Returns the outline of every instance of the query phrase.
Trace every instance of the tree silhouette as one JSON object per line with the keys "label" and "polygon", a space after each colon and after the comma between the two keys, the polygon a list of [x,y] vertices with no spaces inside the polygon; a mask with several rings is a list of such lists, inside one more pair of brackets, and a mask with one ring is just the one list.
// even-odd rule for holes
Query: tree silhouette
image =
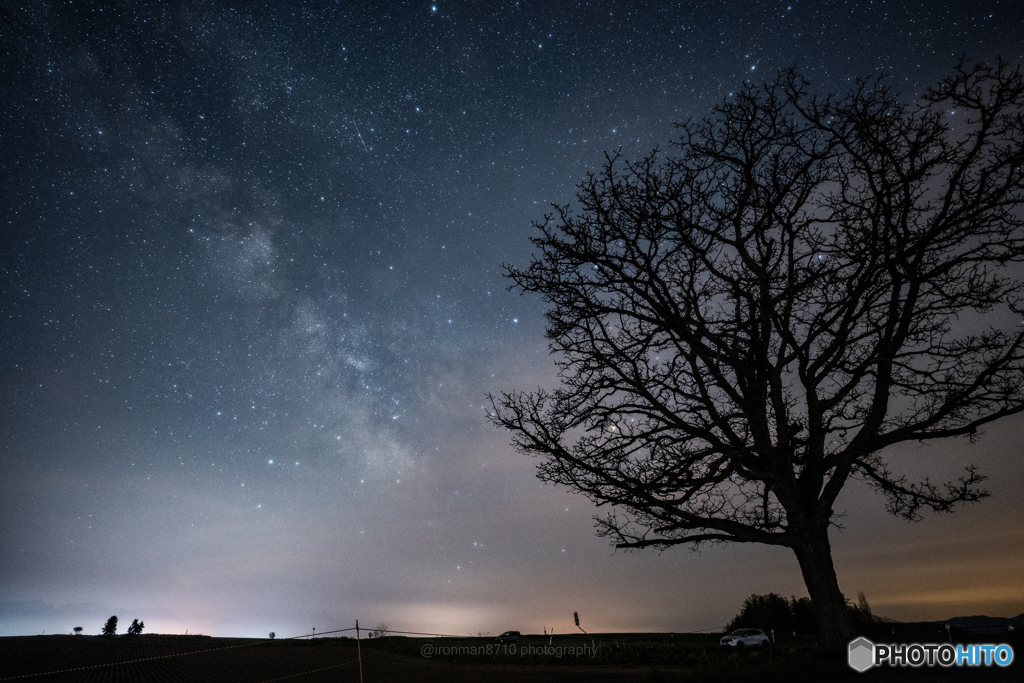
{"label": "tree silhouette", "polygon": [[141,634],[144,628],[144,622],[139,621],[138,619],[133,619],[132,623],[127,630],[127,634],[131,636],[136,636]]}
{"label": "tree silhouette", "polygon": [[[758,628],[764,630],[767,634],[774,630],[779,635],[788,635],[797,631],[793,614],[793,607],[790,601],[785,598],[774,593],[770,593],[766,595],[752,595],[745,600],[739,613],[730,621],[725,630],[730,631],[743,628]],[[813,633],[813,627],[808,631],[802,631],[802,633]]]}
{"label": "tree silhouette", "polygon": [[809,592],[822,647],[838,651],[853,633],[832,561],[828,529],[836,521],[835,500],[850,479],[862,479],[882,493],[892,514],[915,521],[924,507],[941,512],[988,496],[973,465],[957,483],[910,482],[891,470],[885,449],[900,442],[975,436],[984,424],[1024,410],[1024,369],[1021,286],[1006,270],[1023,260],[1024,81],[1019,70],[1000,61],[996,66],[963,64],[914,104],[900,99],[882,77],[859,80],[844,97],[812,97],[809,83],[792,69],[761,86],[750,84],[715,108],[711,118],[683,123],[675,154],[656,152],[636,163],[610,153],[601,172],[588,176],[577,189],[578,210],[556,205],[532,241],[539,252],[526,270],[505,266],[513,289],[540,294],[549,303],[547,336],[559,370],[560,388],[491,396],[491,421],[510,432],[517,451],[543,457],[537,476],[584,494],[612,511],[597,519],[598,533],[629,549],[715,542],[764,543],[793,549]]}
{"label": "tree silhouette", "polygon": [[83,630],[83,627],[79,626],[77,626],[73,628],[75,635],[80,635]]}
{"label": "tree silhouette", "polygon": [[111,616],[106,622],[103,627],[101,633],[106,636],[112,636],[116,634],[117,628],[118,620],[117,616]]}

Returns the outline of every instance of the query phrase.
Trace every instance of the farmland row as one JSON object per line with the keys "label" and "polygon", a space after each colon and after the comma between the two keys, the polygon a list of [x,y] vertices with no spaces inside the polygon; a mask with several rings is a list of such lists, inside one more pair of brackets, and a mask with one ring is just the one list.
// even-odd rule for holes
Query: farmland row
{"label": "farmland row", "polygon": [[[300,673],[331,669],[343,669],[345,664],[355,660],[355,644],[349,641],[290,641],[273,643],[266,641],[211,641],[115,644],[103,641],[91,643],[96,647],[83,647],[84,643],[64,642],[29,643],[19,638],[25,647],[14,648],[0,641],[0,680],[13,676],[32,676],[21,680],[61,683],[120,683],[124,682],[159,683],[178,681],[217,681],[245,683],[267,680],[290,678]],[[341,671],[333,680],[348,680]]]}

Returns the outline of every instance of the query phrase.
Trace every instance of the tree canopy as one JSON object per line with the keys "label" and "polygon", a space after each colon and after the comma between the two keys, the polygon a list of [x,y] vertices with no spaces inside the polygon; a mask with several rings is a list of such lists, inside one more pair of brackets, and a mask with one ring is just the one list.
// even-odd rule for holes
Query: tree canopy
{"label": "tree canopy", "polygon": [[528,268],[506,267],[513,289],[539,294],[548,302],[547,331],[561,386],[553,390],[515,391],[492,397],[492,421],[510,432],[516,450],[541,457],[539,478],[565,485],[613,509],[597,519],[598,532],[625,549],[727,541],[765,543],[794,549],[810,594],[824,645],[842,648],[852,632],[832,563],[828,534],[838,494],[851,479],[862,479],[884,495],[890,512],[914,521],[924,508],[944,512],[989,495],[973,465],[955,482],[909,481],[892,469],[886,449],[901,442],[975,436],[986,423],[1024,411],[1024,308],[1014,268],[1024,260],[1021,201],[1024,197],[1024,84],[1019,67],[962,63],[917,101],[903,100],[882,76],[858,80],[843,97],[814,95],[809,82],[792,68],[763,85],[748,83],[704,120],[683,122],[673,150],[630,162],[615,152],[578,186],[576,206],[560,205],[537,226],[536,253]]}
{"label": "tree canopy", "polygon": [[140,621],[134,618],[132,623],[127,630],[127,635],[134,636],[141,635],[143,631],[144,627],[144,622]]}
{"label": "tree canopy", "polygon": [[740,611],[724,629],[728,632],[743,628],[759,628],[768,633],[774,630],[778,636],[794,634],[812,634],[816,632],[816,626],[809,598],[788,598],[772,593],[765,595],[752,595],[745,600]]}

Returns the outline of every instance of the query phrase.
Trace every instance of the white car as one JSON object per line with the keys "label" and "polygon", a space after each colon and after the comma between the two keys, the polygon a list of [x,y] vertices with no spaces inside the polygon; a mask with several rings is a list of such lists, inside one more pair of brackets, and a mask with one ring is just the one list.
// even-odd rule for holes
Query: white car
{"label": "white car", "polygon": [[741,648],[749,646],[756,647],[767,647],[771,644],[768,636],[762,631],[758,629],[739,629],[722,638],[720,642],[721,646],[726,647],[730,647]]}

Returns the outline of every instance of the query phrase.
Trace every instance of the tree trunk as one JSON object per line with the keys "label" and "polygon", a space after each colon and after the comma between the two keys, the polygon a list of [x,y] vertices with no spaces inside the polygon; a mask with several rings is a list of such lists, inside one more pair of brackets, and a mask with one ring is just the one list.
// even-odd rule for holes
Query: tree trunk
{"label": "tree trunk", "polygon": [[827,527],[812,533],[804,542],[792,547],[798,560],[811,601],[818,628],[818,640],[822,653],[844,654],[855,633],[848,614],[844,597],[839,588],[836,574],[833,565]]}

